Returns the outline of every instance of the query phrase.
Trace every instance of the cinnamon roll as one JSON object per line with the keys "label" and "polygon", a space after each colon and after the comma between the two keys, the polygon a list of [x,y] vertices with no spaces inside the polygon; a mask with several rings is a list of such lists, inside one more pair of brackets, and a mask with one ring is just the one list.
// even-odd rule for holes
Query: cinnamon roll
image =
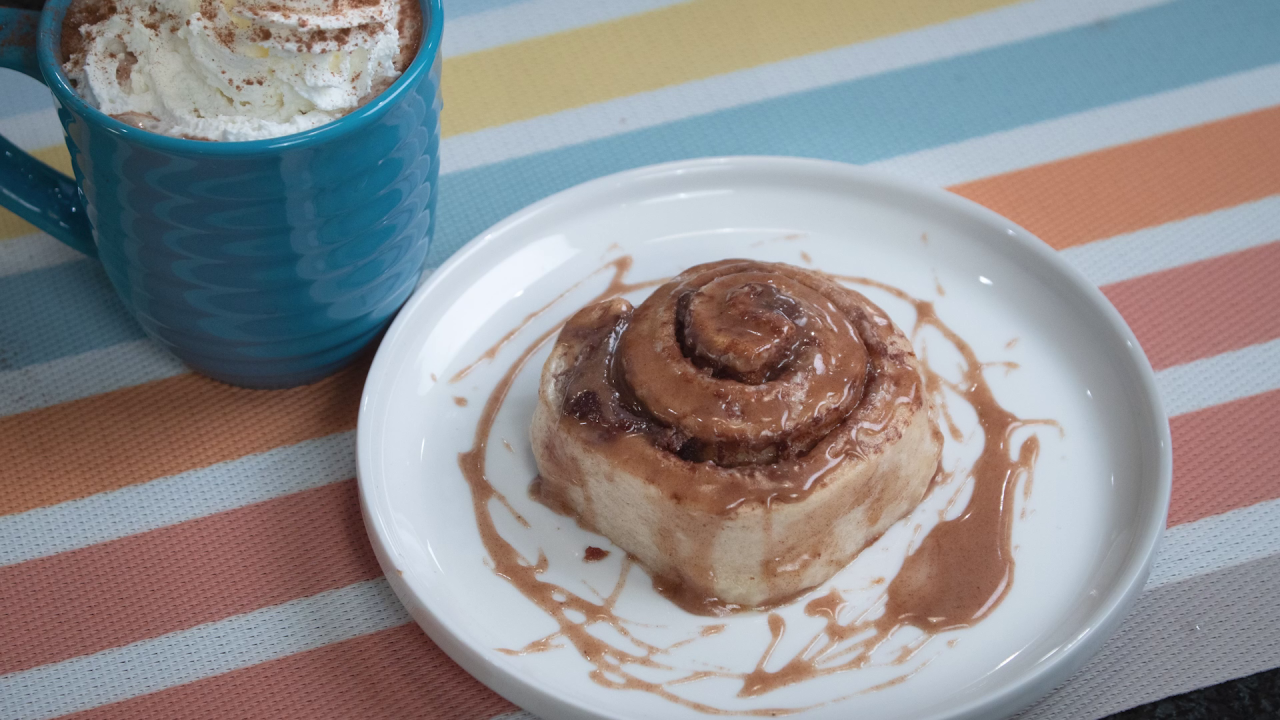
{"label": "cinnamon roll", "polygon": [[771,605],[825,581],[921,500],[938,468],[942,444],[910,341],[873,302],[822,274],[782,264],[727,260],[693,267],[668,282],[637,307],[620,298],[583,307],[564,326],[544,367],[530,436],[541,477],[536,487],[539,499],[611,539],[651,571],[657,585],[693,610]]}

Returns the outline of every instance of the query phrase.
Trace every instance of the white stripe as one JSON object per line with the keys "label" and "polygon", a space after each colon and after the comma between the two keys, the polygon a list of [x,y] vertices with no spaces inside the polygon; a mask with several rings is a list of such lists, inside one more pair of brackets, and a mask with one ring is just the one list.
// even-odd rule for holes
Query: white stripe
{"label": "white stripe", "polygon": [[[0,518],[0,567],[76,549],[347,479],[355,475],[354,443],[348,431],[128,487]],[[1157,382],[1171,416],[1236,400],[1280,387],[1280,339],[1157,372]],[[1204,377],[1220,378],[1214,383],[1203,382]]]}
{"label": "white stripe", "polygon": [[[1280,240],[1280,197],[1269,198],[1063,250],[1063,256],[1096,284],[1103,285]],[[26,411],[179,374],[186,371],[178,360],[150,340],[140,340],[0,373],[0,416]],[[1226,374],[1229,384],[1214,386],[1172,379],[1179,373],[1194,373],[1176,367],[1166,370],[1171,388],[1196,388],[1209,393],[1236,387],[1263,387],[1245,394],[1270,390],[1275,378],[1264,371],[1277,367],[1273,360],[1270,364],[1232,365],[1245,371]],[[1173,394],[1165,396],[1172,415],[1217,403],[1191,400],[1187,410],[1175,410],[1181,401]],[[1220,402],[1243,396],[1234,395]]]}
{"label": "white stripe", "polygon": [[[28,698],[21,717],[49,717],[155,691],[398,625],[409,620],[381,581],[373,581],[126,646],[0,678],[0,695]],[[94,535],[124,535],[129,528],[102,522],[101,517],[124,516],[123,507],[161,509],[145,522],[156,527],[350,476],[354,463],[349,432],[217,466],[51,508],[42,522],[73,526],[87,522],[101,525],[81,532],[80,542],[91,543]],[[1280,501],[1270,501],[1172,528],[1167,532],[1147,590],[1280,553]],[[26,531],[4,518],[0,527],[5,546],[26,535],[37,538],[49,532],[29,522]],[[1247,349],[1200,362],[1224,362]],[[1268,344],[1275,353],[1278,342]],[[192,502],[192,493],[203,496]],[[133,530],[149,529],[139,524]]]}
{"label": "white stripe", "polygon": [[1091,281],[1101,286],[1262,245],[1280,240],[1280,194],[1260,200],[1066,249],[1061,254]]}
{"label": "white stripe", "polygon": [[145,339],[119,344],[8,371],[0,372],[0,417],[45,407],[100,393],[170,377],[187,372],[181,362],[154,342]]}
{"label": "white stripe", "polygon": [[[968,181],[993,170],[1010,171],[1058,157],[1063,153],[1084,153],[1133,139],[1135,126],[1151,134],[1175,129],[1173,122],[1198,123],[1212,118],[1215,113],[1241,112],[1280,99],[1280,64],[1244,73],[999,134],[876,163],[885,170],[935,183]],[[1267,227],[1276,227],[1277,199],[1264,200],[1066,250],[1065,255],[1097,283],[1111,282],[1269,241]],[[107,349],[0,374],[0,415],[38,407],[182,372],[175,359],[161,373],[153,376],[126,351]],[[444,163],[457,160],[451,170],[468,168],[475,157],[458,160],[465,145],[485,136],[500,142],[505,127],[445,140]],[[1068,9],[1050,16],[1096,19],[1100,10],[1092,1]],[[516,143],[488,161],[505,159],[541,149],[535,144],[524,146]],[[557,146],[589,139],[573,128],[559,128]],[[672,120],[680,105],[667,103],[660,106]],[[564,113],[537,121],[569,121]],[[1215,242],[1197,242],[1200,233],[1210,233]],[[954,22],[985,21],[986,14]],[[1113,13],[1134,9],[1131,5],[1116,6]],[[1050,4],[1048,0],[1006,10]],[[1071,131],[1073,120],[1088,130]],[[100,352],[112,356],[105,364],[97,357]],[[943,169],[929,172],[929,162]],[[1054,137],[1071,138],[1058,144]],[[810,62],[816,55],[796,61]],[[1126,0],[1132,4],[1151,0]],[[619,132],[615,121],[610,132]],[[728,92],[708,93],[718,97]]]}
{"label": "white stripe", "polygon": [[1168,0],[1035,0],[895,35],[573,109],[448,138],[442,153],[442,172],[456,172],[673,121],[974,52],[1088,24],[1159,4]]}
{"label": "white stripe", "polygon": [[[678,85],[445,139],[441,172],[454,172],[690,117],[970,53],[1084,25],[1168,2],[1164,0],[1034,0],[891,36]],[[452,20],[445,35],[446,54],[467,52],[676,4],[676,0],[616,0],[612,4],[589,0],[534,0]],[[43,132],[42,139],[29,147],[41,147],[61,143],[61,130],[54,114],[35,123],[53,110],[41,110],[14,117],[0,126],[6,133]],[[920,152],[906,158],[921,157],[917,165],[931,165]],[[1250,94],[1271,94],[1262,87],[1251,88]],[[910,175],[909,162],[901,170]]]}
{"label": "white stripe", "polygon": [[1280,338],[1271,341],[1165,369],[1155,375],[1169,417],[1196,411],[1280,388]]}
{"label": "white stripe", "polygon": [[0,697],[5,698],[5,717],[11,720],[42,720],[177,686],[405,624],[411,620],[383,578],[352,585],[112,649],[0,677]]}
{"label": "white stripe", "polygon": [[[873,41],[588,106],[445,139],[442,151],[442,173],[456,172],[697,115],[969,52],[1087,23],[1154,4],[1157,0],[1129,0],[1113,6],[1101,0],[1058,8],[1062,0],[1039,0]],[[1097,150],[1280,104],[1280,63],[1072,115],[872,163],[874,167],[927,184],[947,186]],[[73,259],[79,256],[64,249],[50,249],[58,258]],[[526,3],[492,11],[508,11],[539,3]],[[55,264],[53,257],[33,261]],[[1009,36],[1009,27],[1018,29],[1017,36]],[[0,254],[0,268],[7,264]],[[578,0],[546,0],[558,3]]]}
{"label": "white stripe", "polygon": [[[1016,718],[1023,720],[1076,720],[1083,718],[1100,718],[1141,704],[1280,666],[1280,635],[1276,599],[1280,594],[1280,556],[1272,555],[1247,564],[1233,566],[1216,573],[1180,583],[1147,589],[1116,633],[1106,641],[1100,652],[1062,688]],[[1209,717],[1229,717],[1226,713]]]}
{"label": "white stripe", "polygon": [[[1155,4],[1162,0],[1126,0],[1122,5],[1096,0],[1060,8],[1061,0],[1038,0],[860,44],[649,92],[445,139],[442,151],[442,173],[451,173],[674,121],[679,119],[966,53],[1084,24]],[[1280,104],[1280,65],[1272,65],[1194,85],[1010,130],[880,161],[869,165],[922,183],[945,186],[994,175],[1097,150]],[[43,255],[29,260],[33,268],[80,257],[67,249],[42,246]],[[24,271],[23,267],[8,268],[9,262],[0,251],[0,275]],[[541,4],[533,1],[490,12],[505,12]],[[579,2],[575,0],[545,0],[553,4]],[[487,12],[461,20],[485,17]]]}
{"label": "white stripe", "polygon": [[947,186],[1016,170],[1162,134],[1280,104],[1280,64],[1274,64],[1188,86],[1021,127],[869,164],[928,185]]}
{"label": "white stripe", "polygon": [[352,478],[355,474],[355,445],[353,432],[348,431],[287,446],[136,485],[7,516],[0,516],[0,567],[77,549]]}
{"label": "white stripe", "polygon": [[[50,107],[0,118],[0,134],[23,150],[30,151],[56,145],[61,145],[64,141],[63,130],[55,109]],[[14,82],[6,77],[4,82],[9,83]]]}
{"label": "white stripe", "polygon": [[[23,699],[23,706],[9,703],[15,719],[38,720],[154,692],[404,624],[410,620],[383,579],[361,583],[105,651],[0,677],[0,697]],[[1147,596],[1155,589],[1280,553],[1280,501],[1272,501],[1169,529],[1146,590]],[[515,720],[529,717],[517,712],[501,718]]]}
{"label": "white stripe", "polygon": [[38,232],[6,240],[0,240],[0,277],[14,275],[86,258],[83,254],[74,250],[44,233]]}
{"label": "white stripe", "polygon": [[[1280,240],[1280,197],[1273,197],[1064,250],[1061,254],[1096,284],[1103,285]],[[150,340],[140,340],[0,373],[0,417],[176,375],[186,371],[179,361]],[[1198,364],[1170,368],[1159,373],[1171,416],[1275,388],[1277,363],[1271,349],[1244,349],[1238,360],[1229,360],[1235,353],[1198,362],[1230,362],[1231,371],[1216,375],[1225,378],[1224,384],[1212,385],[1196,382]],[[1192,391],[1202,393],[1202,399],[1179,396]]]}
{"label": "white stripe", "polygon": [[446,58],[484,50],[536,37],[562,32],[682,3],[689,0],[575,0],[530,0],[524,2],[454,19],[446,16],[446,27],[443,37],[443,53]]}
{"label": "white stripe", "polygon": [[1280,500],[1270,500],[1170,528],[1166,531],[1147,585],[1149,590],[1280,553]]}

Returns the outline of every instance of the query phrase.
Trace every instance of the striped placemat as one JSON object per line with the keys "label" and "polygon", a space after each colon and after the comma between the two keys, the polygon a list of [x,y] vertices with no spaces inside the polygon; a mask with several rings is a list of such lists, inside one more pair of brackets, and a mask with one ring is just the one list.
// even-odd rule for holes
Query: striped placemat
{"label": "striped placemat", "polygon": [[[1166,541],[1139,607],[1089,667],[1025,717],[1086,719],[1280,664],[1280,194],[1280,4],[1272,0],[896,0],[454,0],[446,5],[443,163],[433,267],[490,224],[534,200],[602,174],[660,161],[717,154],[803,155],[866,164],[973,198],[1037,233],[1102,288],[1136,331],[1153,364],[1173,423],[1175,483]],[[353,431],[364,366],[305,388],[276,392],[243,391],[197,377],[143,337],[96,266],[6,213],[0,213],[0,718],[283,718],[526,717],[460,670],[412,624],[383,581],[363,531],[356,500]],[[57,167],[68,169],[60,129],[43,86],[8,71],[0,75],[0,133]]]}

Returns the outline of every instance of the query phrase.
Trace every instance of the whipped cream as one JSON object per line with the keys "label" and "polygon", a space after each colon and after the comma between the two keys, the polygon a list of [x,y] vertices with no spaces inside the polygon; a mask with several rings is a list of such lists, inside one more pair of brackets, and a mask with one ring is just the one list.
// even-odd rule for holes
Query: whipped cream
{"label": "whipped cream", "polygon": [[278,137],[323,125],[347,113],[391,83],[411,60],[417,44],[417,21],[401,43],[403,19],[400,0],[76,0],[68,14],[63,35],[64,69],[80,95],[91,105],[130,124],[167,135],[222,141],[244,141]]}

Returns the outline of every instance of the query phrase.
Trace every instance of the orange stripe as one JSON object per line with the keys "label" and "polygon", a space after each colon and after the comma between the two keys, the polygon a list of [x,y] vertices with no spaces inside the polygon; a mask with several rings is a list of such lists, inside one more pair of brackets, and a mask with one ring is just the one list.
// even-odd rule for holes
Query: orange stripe
{"label": "orange stripe", "polygon": [[0,419],[0,459],[5,469],[5,481],[0,484],[0,515],[19,512],[119,488],[354,428],[361,389],[368,365],[365,361],[328,379],[306,387],[277,391],[258,391],[236,388],[195,375],[182,375]]}
{"label": "orange stripe", "polygon": [[1168,525],[1174,526],[1280,497],[1280,445],[1276,440],[1280,435],[1280,389],[1172,418],[1171,422],[1174,456],[1174,483]]}
{"label": "orange stripe", "polygon": [[471,677],[440,651],[415,624],[401,626],[69,716],[78,720],[177,720],[215,718],[341,720],[356,718],[371,720],[395,720],[413,718],[440,720],[481,720],[518,709]]}
{"label": "orange stripe", "polygon": [[1157,370],[1226,352],[1280,337],[1280,250],[1280,241],[1266,245],[1194,263],[1107,286],[1103,290],[1134,331],[1153,365]]}
{"label": "orange stripe", "polygon": [[[217,717],[289,718],[433,718],[477,720],[515,709],[453,664],[415,625],[409,624],[73,715],[76,720],[151,720]],[[1173,422],[1176,476],[1169,525],[1173,526],[1280,496],[1280,481],[1274,471],[1280,456],[1271,440],[1280,433],[1280,390],[1175,418]]]}
{"label": "orange stripe", "polygon": [[[0,487],[0,514],[13,513],[105,491],[353,427],[363,371],[349,370],[341,376],[307,388],[271,393],[237,390],[193,376],[173,378],[0,420],[0,457],[12,477]],[[962,185],[952,188],[1021,222],[1058,248],[1235,204],[1280,191],[1280,108],[1272,108],[1127,145]]]}
{"label": "orange stripe", "polygon": [[349,480],[78,550],[0,568],[0,596],[5,638],[0,644],[0,675],[121,645],[381,576],[365,535],[359,511],[355,480]]}
{"label": "orange stripe", "polygon": [[1112,148],[955,186],[949,189],[1009,217],[1056,248],[1061,249],[1263,198],[1280,192],[1280,107],[1275,107]]}

